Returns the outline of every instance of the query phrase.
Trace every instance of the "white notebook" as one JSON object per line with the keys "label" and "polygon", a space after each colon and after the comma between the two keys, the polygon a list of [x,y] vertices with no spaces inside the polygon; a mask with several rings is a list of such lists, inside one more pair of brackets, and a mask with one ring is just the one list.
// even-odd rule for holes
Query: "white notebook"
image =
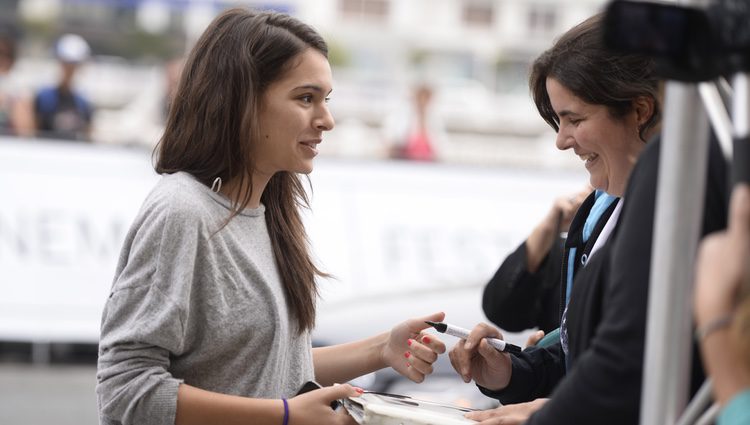
{"label": "white notebook", "polygon": [[477,422],[464,417],[465,413],[475,410],[468,408],[415,399],[407,396],[377,393],[366,393],[358,397],[349,398],[344,400],[344,406],[352,417],[361,425],[450,425],[473,424]]}

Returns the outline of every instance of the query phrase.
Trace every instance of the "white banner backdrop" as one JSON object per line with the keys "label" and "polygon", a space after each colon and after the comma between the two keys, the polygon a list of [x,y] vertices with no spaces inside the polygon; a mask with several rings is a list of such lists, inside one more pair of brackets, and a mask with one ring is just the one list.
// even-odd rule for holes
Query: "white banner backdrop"
{"label": "white banner backdrop", "polygon": [[[320,158],[312,175],[312,211],[306,215],[309,236],[321,267],[337,277],[321,283],[322,293],[316,337],[323,342],[337,342],[381,331],[409,316],[444,310],[456,324],[469,327],[483,318],[481,311],[481,289],[506,254],[516,247],[547,211],[555,197],[579,190],[587,180],[584,173],[538,170],[477,167],[385,161],[357,161]],[[51,141],[22,141],[0,138],[0,340],[47,342],[97,342],[101,311],[108,294],[122,241],[143,200],[158,179],[151,166],[150,153],[143,150]]]}
{"label": "white banner backdrop", "polygon": [[0,338],[13,340],[89,342],[98,340],[98,330],[101,308],[107,297],[120,247],[131,221],[157,177],[150,167],[149,155],[142,151],[60,142],[37,142],[0,139],[0,280]]}

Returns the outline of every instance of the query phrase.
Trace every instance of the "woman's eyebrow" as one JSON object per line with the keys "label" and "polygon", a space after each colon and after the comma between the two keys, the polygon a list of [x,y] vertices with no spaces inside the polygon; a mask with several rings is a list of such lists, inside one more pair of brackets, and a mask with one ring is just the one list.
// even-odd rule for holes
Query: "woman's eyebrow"
{"label": "woman's eyebrow", "polygon": [[[303,89],[316,91],[322,93],[324,92],[324,90],[321,86],[314,84],[303,84],[305,85],[298,86],[292,89],[293,90],[299,90]],[[334,89],[330,89],[326,95],[330,94],[333,90]]]}
{"label": "woman's eyebrow", "polygon": [[578,113],[568,110],[563,110],[558,113],[557,114],[559,118],[561,118],[572,115],[579,115]]}

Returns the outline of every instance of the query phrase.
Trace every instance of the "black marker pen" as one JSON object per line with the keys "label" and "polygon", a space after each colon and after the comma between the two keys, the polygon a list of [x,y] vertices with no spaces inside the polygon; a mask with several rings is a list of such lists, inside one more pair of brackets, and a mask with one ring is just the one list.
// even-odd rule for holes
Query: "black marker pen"
{"label": "black marker pen", "polygon": [[[426,321],[424,322],[436,329],[438,332],[443,333],[464,339],[465,339],[469,336],[470,332],[469,330],[445,323]],[[502,352],[505,352],[513,354],[518,354],[522,351],[521,347],[515,345],[496,338],[485,338],[488,343],[493,347]]]}

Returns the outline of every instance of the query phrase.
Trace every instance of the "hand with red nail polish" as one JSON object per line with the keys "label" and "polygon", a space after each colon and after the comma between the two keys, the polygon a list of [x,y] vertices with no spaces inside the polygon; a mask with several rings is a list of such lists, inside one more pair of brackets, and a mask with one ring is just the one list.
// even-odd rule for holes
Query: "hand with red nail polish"
{"label": "hand with red nail polish", "polygon": [[327,424],[354,425],[357,424],[351,417],[340,411],[334,411],[331,407],[332,402],[351,397],[357,397],[365,392],[362,389],[353,387],[348,384],[338,384],[313,390],[293,397],[288,399],[288,410],[290,419],[289,424],[309,425],[323,423]]}
{"label": "hand with red nail polish", "polygon": [[[446,351],[445,345],[435,334],[421,333],[429,327],[424,321],[442,321],[445,316],[442,312],[420,318],[410,319],[397,325],[391,330],[381,355],[384,363],[403,375],[415,382],[422,382],[426,376],[433,372],[433,363],[437,360],[438,356]],[[403,363],[403,357],[409,360]]]}

